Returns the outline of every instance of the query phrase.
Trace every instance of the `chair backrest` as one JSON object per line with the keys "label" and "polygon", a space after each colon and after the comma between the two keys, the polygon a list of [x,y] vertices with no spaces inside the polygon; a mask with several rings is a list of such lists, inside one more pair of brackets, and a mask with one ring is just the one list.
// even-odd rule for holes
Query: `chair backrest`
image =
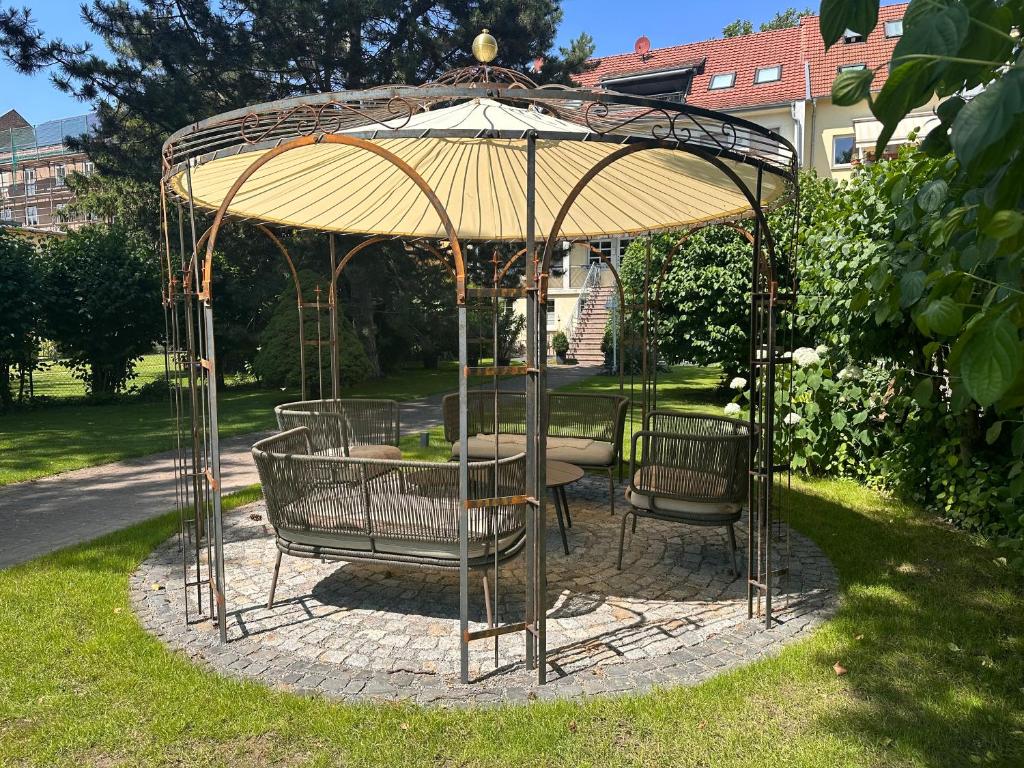
{"label": "chair backrest", "polygon": [[[616,395],[588,394],[549,392],[547,404],[548,425],[546,434],[550,437],[583,438],[613,443],[617,452],[621,446],[628,398]],[[526,416],[526,393],[498,391],[498,431],[503,434],[525,434]],[[495,394],[493,390],[475,390],[468,393],[469,435],[492,434],[494,430],[494,412]],[[445,439],[452,444],[459,440],[459,400],[457,394],[449,394],[443,400]]]}
{"label": "chair backrest", "polygon": [[630,478],[631,490],[646,496],[710,503],[742,503],[746,498],[750,432],[748,423],[722,417],[692,415],[655,411],[648,415],[646,429],[634,434]]}
{"label": "chair backrest", "polygon": [[[457,544],[459,539],[459,464],[447,462],[395,461],[309,455],[308,429],[300,426],[254,444],[253,451],[267,503],[268,520],[275,529],[320,534],[364,535],[370,540],[378,538]],[[490,498],[522,495],[525,485],[525,459],[523,455],[497,461],[471,462],[469,469],[469,498]],[[517,532],[526,524],[526,504],[470,509],[469,540],[484,543]]]}
{"label": "chair backrest", "polygon": [[400,435],[399,404],[392,400],[353,398],[349,399],[302,401],[280,405],[274,408],[279,427],[282,431],[304,426],[308,428],[313,452],[333,452],[345,456],[352,445],[398,445]]}

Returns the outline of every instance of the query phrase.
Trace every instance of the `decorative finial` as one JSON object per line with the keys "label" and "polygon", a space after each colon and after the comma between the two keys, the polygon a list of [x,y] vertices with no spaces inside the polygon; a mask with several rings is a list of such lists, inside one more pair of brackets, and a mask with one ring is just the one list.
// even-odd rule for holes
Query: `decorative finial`
{"label": "decorative finial", "polygon": [[496,58],[498,50],[497,41],[489,32],[486,28],[473,40],[472,47],[472,52],[477,61],[483,64],[488,64]]}

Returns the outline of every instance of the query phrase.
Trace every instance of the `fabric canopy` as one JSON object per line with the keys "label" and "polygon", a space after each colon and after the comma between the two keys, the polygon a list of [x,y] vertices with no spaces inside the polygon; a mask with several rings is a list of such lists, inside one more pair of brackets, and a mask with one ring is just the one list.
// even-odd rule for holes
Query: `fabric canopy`
{"label": "fabric canopy", "polygon": [[[354,131],[398,156],[419,173],[444,205],[461,239],[525,241],[526,139],[481,137],[488,131],[559,133],[563,138],[538,140],[536,158],[536,224],[538,237],[547,237],[555,216],[574,186],[596,163],[619,148],[620,144],[590,140],[595,135],[582,126],[540,112],[485,99],[475,99],[455,106],[418,113],[408,121]],[[321,143],[293,149],[272,159],[247,180],[228,207],[231,215],[291,226],[346,233],[445,238],[445,232],[433,207],[411,179],[386,159],[358,147]],[[750,210],[747,200],[726,175],[709,163],[687,152],[656,148],[628,155],[607,167],[582,191],[559,233],[569,239],[668,230],[740,215]],[[198,206],[216,210],[236,180],[265,150],[256,150],[201,163],[191,171],[191,197]],[[768,204],[783,193],[784,181],[772,173],[764,174],[762,202]],[[449,138],[409,137],[410,131],[470,131],[481,136]],[[757,169],[742,163],[725,161],[753,190]],[[176,194],[189,198],[184,172],[171,181]]]}

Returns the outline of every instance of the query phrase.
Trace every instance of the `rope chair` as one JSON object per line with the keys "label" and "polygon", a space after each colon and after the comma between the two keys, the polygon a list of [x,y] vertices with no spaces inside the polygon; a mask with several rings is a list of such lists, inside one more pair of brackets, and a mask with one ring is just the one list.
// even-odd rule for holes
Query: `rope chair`
{"label": "rope chair", "polygon": [[399,444],[400,433],[399,404],[392,399],[346,399],[301,401],[276,406],[275,413],[279,428],[284,431],[304,426],[309,430],[313,453],[357,458],[402,459]]}
{"label": "rope chair", "polygon": [[617,567],[621,571],[626,521],[632,514],[634,533],[637,518],[643,517],[684,524],[727,528],[734,576],[738,575],[734,524],[740,520],[747,498],[748,453],[750,449],[750,431],[747,423],[722,417],[687,415],[654,410],[648,415],[644,430],[634,433],[630,466],[630,480],[626,495],[631,507],[622,518]]}

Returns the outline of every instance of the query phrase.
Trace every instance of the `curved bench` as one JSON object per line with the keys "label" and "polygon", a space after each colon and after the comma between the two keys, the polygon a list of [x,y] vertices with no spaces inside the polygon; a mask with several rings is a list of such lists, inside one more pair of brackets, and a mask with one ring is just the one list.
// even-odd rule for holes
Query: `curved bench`
{"label": "curved bench", "polygon": [[[624,396],[612,395],[548,392],[547,397],[547,426],[546,459],[560,461],[587,469],[598,469],[607,472],[611,509],[614,514],[614,471],[621,455],[626,412],[628,401]],[[497,439],[495,435],[494,420],[495,390],[474,390],[468,393],[469,459],[490,459],[515,455],[526,450],[526,393],[497,391],[498,420]],[[451,459],[459,457],[459,401],[457,393],[444,397],[443,408],[445,439],[451,443]]]}
{"label": "curved bench", "polygon": [[[268,605],[272,607],[282,555],[333,560],[364,559],[431,567],[459,568],[459,469],[458,464],[401,460],[386,460],[314,454],[310,429],[299,426],[255,443],[252,449],[265,496],[269,522],[274,529],[278,551]],[[469,567],[479,569],[515,557],[523,549],[527,516],[526,504],[469,509]],[[470,498],[521,496],[525,487],[525,456],[469,464]]]}
{"label": "curved bench", "polygon": [[380,459],[401,459],[400,442],[399,404],[394,400],[354,398],[350,399],[300,401],[279,405],[274,409],[280,431],[303,427],[308,428],[313,452],[318,454]]}

